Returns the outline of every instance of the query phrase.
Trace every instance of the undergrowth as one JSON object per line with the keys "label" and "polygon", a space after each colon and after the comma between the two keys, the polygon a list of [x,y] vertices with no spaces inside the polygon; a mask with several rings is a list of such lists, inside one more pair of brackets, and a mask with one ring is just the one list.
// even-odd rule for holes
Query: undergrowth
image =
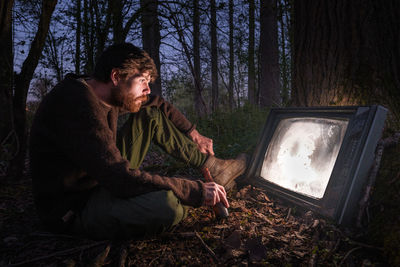
{"label": "undergrowth", "polygon": [[250,155],[254,149],[267,117],[270,109],[263,109],[253,106],[247,105],[232,112],[219,111],[214,113],[208,118],[199,118],[194,120],[197,126],[198,131],[203,135],[213,139],[215,156],[222,158],[231,158],[242,152],[246,153]]}

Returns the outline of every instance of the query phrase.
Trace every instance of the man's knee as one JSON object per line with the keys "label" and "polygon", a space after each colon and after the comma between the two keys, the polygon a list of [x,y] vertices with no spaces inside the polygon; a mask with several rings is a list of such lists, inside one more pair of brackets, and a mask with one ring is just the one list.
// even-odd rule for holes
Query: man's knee
{"label": "man's knee", "polygon": [[182,205],[179,200],[175,195],[172,190],[168,190],[170,191],[161,191],[159,192],[163,192],[165,200],[164,205],[163,212],[161,212],[165,218],[165,222],[170,225],[173,226],[175,225],[185,218],[186,218],[187,214],[187,207]]}
{"label": "man's knee", "polygon": [[124,199],[116,198],[104,190],[100,190],[94,198],[90,202],[83,213],[82,220],[77,221],[79,232],[86,234],[96,239],[112,239],[129,238],[137,236],[150,235],[154,235],[162,232],[168,230],[186,217],[187,213],[187,207],[181,205],[179,200],[171,190],[167,191],[163,190],[149,193],[129,199]]}

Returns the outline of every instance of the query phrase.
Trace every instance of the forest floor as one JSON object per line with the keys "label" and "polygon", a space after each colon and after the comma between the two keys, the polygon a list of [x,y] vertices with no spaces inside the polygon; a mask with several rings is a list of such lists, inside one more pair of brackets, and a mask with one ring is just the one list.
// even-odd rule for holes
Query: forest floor
{"label": "forest floor", "polygon": [[[188,266],[246,266],[250,265],[285,266],[387,266],[382,248],[367,243],[359,230],[342,229],[310,212],[299,211],[295,208],[284,204],[273,198],[264,190],[247,185],[241,188],[236,188],[229,194],[230,214],[227,219],[217,220],[210,208],[190,209],[188,217],[170,232],[152,238],[120,241],[95,241],[67,235],[57,235],[42,230],[35,212],[31,188],[31,181],[27,176],[17,181],[4,182],[0,188],[0,266],[167,266],[171,265]],[[197,175],[195,170],[191,169],[155,167],[164,161],[162,155],[150,153],[145,162],[149,169],[156,169],[163,174]]]}

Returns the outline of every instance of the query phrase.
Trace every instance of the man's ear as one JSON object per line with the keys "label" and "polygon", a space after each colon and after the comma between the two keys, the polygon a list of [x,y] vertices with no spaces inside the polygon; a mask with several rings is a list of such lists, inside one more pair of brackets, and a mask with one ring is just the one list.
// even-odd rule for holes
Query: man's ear
{"label": "man's ear", "polygon": [[117,86],[118,82],[120,78],[119,77],[119,70],[115,68],[114,67],[111,71],[110,77],[112,82],[114,86]]}

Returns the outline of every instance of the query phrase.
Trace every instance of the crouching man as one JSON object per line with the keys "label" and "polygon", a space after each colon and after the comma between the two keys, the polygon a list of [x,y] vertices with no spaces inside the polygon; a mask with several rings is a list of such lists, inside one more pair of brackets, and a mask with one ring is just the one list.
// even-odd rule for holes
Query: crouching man
{"label": "crouching man", "polygon": [[[158,96],[150,96],[149,83],[156,78],[157,72],[153,61],[146,52],[128,43],[110,46],[100,57],[91,78],[80,78],[70,75],[56,86],[43,100],[35,116],[31,131],[30,146],[30,162],[35,202],[38,214],[45,227],[52,231],[80,234],[96,239],[114,239],[156,234],[169,229],[184,219],[187,213],[187,206],[198,207],[204,205],[214,205],[219,201],[228,207],[225,189],[237,177],[245,171],[246,161],[244,155],[232,160],[222,160],[213,156],[212,140],[201,135],[189,121],[173,106]],[[169,154],[195,167],[202,168],[208,167],[216,183],[150,174],[139,169],[152,141],[161,147]],[[125,124],[117,132],[117,123],[118,115],[127,112],[131,113]]]}

